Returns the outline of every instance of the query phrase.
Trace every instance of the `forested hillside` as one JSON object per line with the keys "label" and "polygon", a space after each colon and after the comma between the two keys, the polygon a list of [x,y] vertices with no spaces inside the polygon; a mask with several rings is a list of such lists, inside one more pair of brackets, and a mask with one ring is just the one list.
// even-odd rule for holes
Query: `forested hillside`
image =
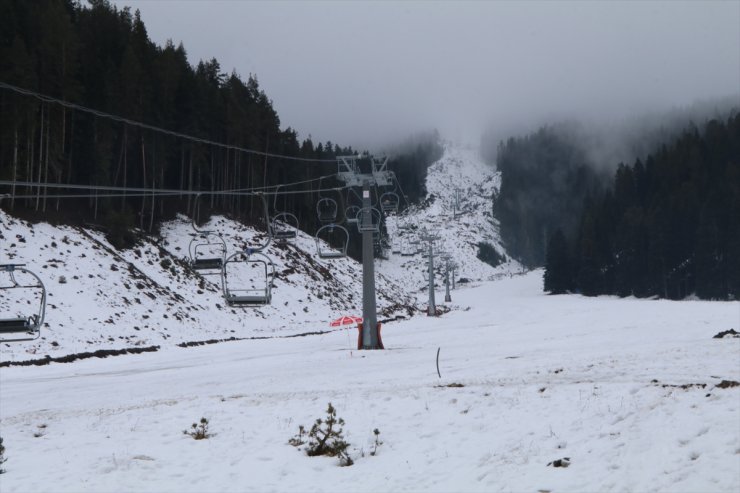
{"label": "forested hillside", "polygon": [[[145,193],[157,189],[217,192],[222,190],[247,189],[314,179],[336,173],[335,156],[356,152],[351,147],[299,138],[293,128],[281,126],[280,119],[254,74],[242,75],[224,70],[215,58],[190,65],[183,43],[158,46],[149,39],[143,18],[126,8],[119,10],[104,0],[92,0],[85,6],[71,0],[0,0],[0,180],[81,185],[123,187],[132,191],[121,193],[74,192],[84,198],[58,198],[72,192],[48,187],[16,185],[0,187],[0,192],[13,195],[1,205],[16,214],[65,222],[90,221],[118,230],[135,226],[150,231],[176,212],[190,212],[194,208],[191,195]],[[229,195],[212,195],[201,201],[201,219],[214,210],[249,221],[263,215],[263,208],[252,198]],[[272,213],[285,210],[297,214],[301,228],[311,233],[317,229],[316,193],[300,193],[269,200]],[[421,147],[391,163],[402,179],[416,183],[416,170],[425,169],[435,157]],[[17,92],[18,87],[73,104],[67,105]],[[334,187],[334,178],[310,183],[303,188]],[[335,193],[331,196],[344,205],[347,193]],[[200,141],[183,138],[171,132],[197,137]]]}
{"label": "forested hillside", "polygon": [[558,227],[568,232],[574,232],[577,226],[577,217],[582,207],[584,198],[599,189],[602,179],[588,160],[585,151],[576,144],[576,139],[566,126],[559,125],[543,127],[533,134],[518,138],[511,138],[499,144],[496,157],[496,164],[502,175],[500,193],[494,200],[494,214],[500,219],[502,239],[508,251],[524,264],[531,267],[544,265],[547,238]]}
{"label": "forested hillside", "polygon": [[577,233],[573,234],[558,230],[552,235],[547,254],[545,290],[554,293],[577,291],[587,295],[612,294],[642,297],[655,296],[678,299],[694,294],[705,299],[740,299],[740,114],[725,120],[711,120],[702,128],[692,127],[642,160],[638,159],[631,166],[620,165],[609,188],[604,194],[589,199],[579,217]]}

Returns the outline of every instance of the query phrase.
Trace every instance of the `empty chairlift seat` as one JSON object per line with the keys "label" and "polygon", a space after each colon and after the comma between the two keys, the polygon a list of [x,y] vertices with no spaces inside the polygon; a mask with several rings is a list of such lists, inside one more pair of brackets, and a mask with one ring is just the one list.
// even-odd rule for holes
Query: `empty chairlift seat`
{"label": "empty chairlift seat", "polygon": [[345,212],[346,224],[357,224],[357,216],[361,208],[353,205],[346,208]]}
{"label": "empty chairlift seat", "polygon": [[380,231],[380,224],[382,217],[380,211],[371,207],[364,207],[357,213],[357,227],[359,232],[371,232],[375,233]]}
{"label": "empty chairlift seat", "polygon": [[382,211],[386,213],[395,213],[398,211],[400,200],[398,195],[394,192],[386,192],[381,195],[379,200]]}
{"label": "empty chairlift seat", "polygon": [[201,231],[191,241],[189,245],[189,251],[192,268],[197,271],[218,270],[222,269],[227,250],[226,243],[220,235],[210,231]]}
{"label": "empty chairlift seat", "polygon": [[[39,338],[41,328],[44,322],[46,303],[46,289],[40,278],[31,271],[25,268],[25,264],[0,264],[0,291],[3,295],[0,305],[0,342],[8,342],[32,340]],[[30,315],[18,313],[20,307],[26,307],[35,303],[38,311]]]}
{"label": "empty chairlift seat", "polygon": [[295,239],[297,236],[297,231],[299,227],[299,222],[297,218],[293,213],[283,212],[274,216],[271,225],[271,229],[273,237],[276,241],[285,242]]}
{"label": "empty chairlift seat", "polygon": [[228,305],[245,307],[257,305],[266,305],[271,303],[272,295],[272,286],[275,275],[275,266],[271,259],[263,253],[248,251],[234,253],[226,259],[222,273],[222,288],[224,298]]}
{"label": "empty chairlift seat", "polygon": [[318,200],[316,207],[318,219],[321,223],[327,223],[332,224],[336,222],[338,213],[338,206],[337,202],[333,199],[329,198],[322,198]]}
{"label": "empty chairlift seat", "polygon": [[342,226],[334,224],[330,224],[320,227],[315,236],[315,241],[319,258],[326,259],[336,259],[346,257],[349,243],[349,232]]}

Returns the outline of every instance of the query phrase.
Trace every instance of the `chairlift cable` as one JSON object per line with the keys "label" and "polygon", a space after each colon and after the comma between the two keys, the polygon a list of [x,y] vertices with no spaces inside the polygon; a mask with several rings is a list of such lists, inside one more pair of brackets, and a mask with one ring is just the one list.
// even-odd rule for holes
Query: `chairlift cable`
{"label": "chairlift cable", "polygon": [[26,89],[22,88],[0,81],[0,88],[6,89],[24,95],[34,97],[42,102],[55,103],[68,108],[92,114],[99,117],[108,119],[133,126],[200,143],[260,156],[297,161],[307,163],[335,163],[336,159],[328,159],[306,158],[278,154],[255,150],[227,144],[189,135],[111,114],[59,99]]}

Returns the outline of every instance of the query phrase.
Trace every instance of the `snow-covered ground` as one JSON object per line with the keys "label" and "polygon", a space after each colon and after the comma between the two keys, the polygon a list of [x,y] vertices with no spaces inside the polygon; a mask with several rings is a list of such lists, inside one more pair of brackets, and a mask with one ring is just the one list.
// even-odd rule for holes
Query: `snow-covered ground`
{"label": "snow-covered ground", "polygon": [[[22,344],[0,344],[0,360],[30,360],[45,355],[56,357],[85,351],[166,345],[217,338],[287,335],[329,329],[328,322],[340,316],[361,313],[362,266],[348,258],[322,261],[317,257],[314,239],[300,231],[294,243],[282,246],[274,243],[266,250],[276,269],[271,306],[232,309],[224,303],[219,275],[200,276],[188,267],[188,246],[194,235],[190,222],[183,217],[162,226],[160,238],[145,238],[135,249],[115,251],[102,234],[90,229],[27,223],[0,212],[0,263],[23,263],[42,278],[48,291],[46,321],[40,340]],[[408,315],[416,303],[399,285],[379,275],[376,282],[380,319]],[[261,241],[259,233],[234,221],[215,216],[205,227],[222,233],[230,254]],[[28,289],[25,300],[14,297],[7,291],[0,291],[0,312],[9,318],[35,313],[39,293]],[[255,268],[255,281],[264,281]]]}
{"label": "snow-covered ground", "polygon": [[[300,338],[241,341],[189,348],[170,347],[159,352],[36,367],[11,367],[0,370],[2,432],[8,460],[0,482],[2,492],[63,491],[196,491],[737,491],[740,486],[740,387],[717,388],[723,380],[740,381],[740,339],[712,339],[714,333],[739,326],[739,303],[653,301],[604,297],[548,296],[541,293],[541,271],[455,291],[461,309],[437,318],[417,317],[385,328],[386,351],[353,351],[354,330]],[[308,425],[323,415],[328,401],[337,408],[355,465],[339,468],[337,458],[311,458],[287,443],[301,424]],[[213,437],[197,442],[182,432],[201,417],[207,417]],[[376,456],[369,456],[376,427],[383,442]],[[556,468],[547,463],[568,457],[571,466]],[[440,349],[438,377],[434,359]]]}
{"label": "snow-covered ground", "polygon": [[[382,327],[386,351],[356,351],[357,329],[329,329],[330,319],[361,312],[361,266],[351,260],[319,261],[312,237],[301,233],[292,246],[272,245],[266,250],[277,266],[272,305],[244,310],[225,306],[217,278],[194,275],[185,262],[193,230],[184,216],[162,227],[160,238],[146,238],[133,250],[115,251],[96,230],[27,223],[0,212],[0,262],[26,263],[45,280],[49,293],[47,323],[38,342],[0,344],[0,432],[6,449],[0,492],[65,491],[194,491],[740,491],[740,385],[740,338],[711,338],[728,329],[740,330],[740,303],[548,296],[542,293],[542,271],[524,273],[514,260],[494,268],[476,259],[478,242],[488,242],[504,255],[489,199],[499,185],[499,175],[480,161],[473,150],[447,144],[444,156],[429,169],[427,202],[387,221],[392,241],[403,242],[424,226],[440,235],[439,245],[460,265],[456,277],[471,280],[452,292],[451,311],[436,319],[420,315],[425,304],[426,259],[396,254],[378,264],[379,318],[405,317]],[[339,468],[337,458],[312,458],[287,443],[299,429],[324,416],[329,401],[339,410],[354,466]],[[220,232],[231,252],[260,241],[260,233],[223,217],[214,217],[206,227]],[[158,351],[21,367],[20,362],[101,349],[151,348]],[[20,300],[0,290],[1,313],[27,314],[34,299]],[[197,441],[182,432],[205,416],[212,437]],[[452,217],[453,192],[462,189],[461,216]],[[240,340],[183,348],[180,343],[232,338]],[[437,303],[442,304],[444,288],[437,268]],[[375,427],[383,443],[372,457]]]}
{"label": "snow-covered ground", "polygon": [[[425,294],[428,287],[428,269],[427,258],[420,253],[409,255],[415,248],[411,243],[419,240],[423,230],[440,238],[434,244],[435,252],[446,252],[458,266],[455,278],[474,282],[486,279],[493,279],[523,270],[519,263],[507,256],[500,240],[498,221],[492,216],[492,195],[500,188],[500,173],[484,163],[475,149],[446,142],[444,155],[429,168],[426,184],[428,196],[426,202],[411,207],[399,215],[392,215],[387,218],[387,230],[397,253],[377,263],[379,272],[408,286],[425,302]],[[507,260],[495,268],[477,258],[478,246],[480,242],[488,243]],[[435,257],[435,285],[444,286],[444,263],[439,257]]]}

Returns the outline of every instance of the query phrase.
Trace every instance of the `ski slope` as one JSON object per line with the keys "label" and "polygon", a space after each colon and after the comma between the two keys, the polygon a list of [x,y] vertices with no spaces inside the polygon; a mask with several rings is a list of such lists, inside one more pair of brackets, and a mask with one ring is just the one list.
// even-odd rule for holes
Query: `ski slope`
{"label": "ski slope", "polygon": [[[301,231],[291,245],[273,243],[265,250],[275,264],[276,276],[273,285],[271,305],[251,308],[231,308],[224,302],[219,274],[202,276],[190,270],[188,246],[195,233],[189,220],[183,216],[162,226],[161,237],[145,237],[134,249],[118,251],[111,247],[103,235],[93,229],[28,223],[0,211],[1,263],[24,263],[44,280],[48,293],[45,325],[40,340],[21,344],[0,344],[0,361],[30,360],[44,356],[57,357],[83,352],[171,345],[212,339],[283,336],[327,330],[330,321],[346,314],[361,314],[361,265],[348,258],[326,261],[318,259],[314,239]],[[379,274],[376,281],[379,318],[407,317],[416,310],[415,300],[400,286]],[[230,254],[263,241],[263,234],[239,223],[222,217],[215,217],[203,226],[223,234]],[[26,316],[38,302],[38,293],[28,291],[26,300],[12,297],[6,292],[0,292],[0,312]]]}
{"label": "ski slope", "polygon": [[[35,367],[0,368],[0,415],[7,460],[0,484],[3,492],[56,491],[60,492],[345,491],[531,491],[574,492],[609,491],[734,492],[740,485],[740,387],[717,388],[723,380],[740,382],[740,339],[712,339],[713,334],[739,325],[740,308],[736,302],[665,301],[544,295],[541,291],[542,273],[538,271],[456,291],[458,309],[437,318],[418,317],[384,328],[385,351],[354,351],[354,329],[298,338],[240,341],[190,348],[170,347],[154,353]],[[355,465],[339,468],[337,458],[310,457],[287,443],[299,427],[323,416],[328,401],[337,408]],[[182,432],[204,416],[214,436],[197,442]],[[375,456],[369,456],[376,427],[383,442]],[[569,468],[548,466],[551,462],[568,457]],[[439,378],[434,360],[439,347]]]}
{"label": "ski slope", "polygon": [[[400,215],[392,215],[387,218],[387,229],[395,250],[401,252],[378,262],[378,271],[390,278],[401,281],[403,285],[411,287],[419,297],[421,303],[426,303],[428,287],[428,259],[419,253],[404,256],[410,242],[419,241],[423,230],[439,237],[434,243],[434,251],[447,253],[458,266],[455,276],[456,280],[462,279],[466,282],[474,282],[506,276],[524,271],[520,264],[507,256],[500,240],[498,221],[492,216],[492,198],[500,186],[500,173],[483,162],[476,149],[446,141],[443,156],[429,167],[426,183],[428,197],[423,203],[411,206]],[[480,242],[488,243],[507,260],[500,265],[493,267],[477,258],[478,246]],[[444,287],[444,262],[435,254],[434,264],[435,286]],[[459,204],[455,199],[456,190],[459,195]]]}
{"label": "ski slope", "polygon": [[[740,338],[712,338],[721,331],[740,328],[740,303],[543,295],[541,270],[525,273],[513,259],[493,268],[476,258],[478,242],[486,242],[505,255],[489,204],[501,181],[496,171],[482,163],[474,150],[447,143],[443,157],[428,169],[428,200],[400,215],[389,216],[387,226],[392,241],[410,240],[423,226],[441,236],[435,247],[447,251],[459,265],[457,287],[443,316],[426,318],[427,262],[421,255],[393,256],[376,264],[380,318],[400,318],[382,327],[386,351],[356,351],[356,328],[329,329],[332,318],[361,312],[361,266],[351,260],[319,261],[312,237],[301,233],[293,245],[272,245],[266,250],[277,266],[272,305],[244,310],[225,306],[217,277],[194,275],[185,262],[193,230],[185,216],[163,225],[160,236],[144,238],[135,249],[116,252],[96,230],[28,223],[0,212],[0,257],[5,262],[25,262],[44,279],[49,292],[47,322],[38,341],[0,345],[0,431],[6,450],[0,492],[405,491],[586,491],[737,491],[740,487],[740,385]],[[287,443],[299,428],[323,417],[330,401],[343,419],[353,467],[339,467],[337,458],[311,457]],[[220,216],[203,227],[220,232],[231,252],[262,241],[261,233]],[[89,351],[152,347],[156,351],[24,367],[22,362]],[[205,416],[212,437],[197,441],[182,432]],[[2,294],[0,309],[27,311],[34,300],[16,300]],[[443,304],[443,272],[436,262],[435,277],[437,304]],[[455,188],[462,191],[461,215],[451,214]],[[375,427],[383,443],[372,457]],[[227,339],[220,343],[194,346],[187,343]]]}

